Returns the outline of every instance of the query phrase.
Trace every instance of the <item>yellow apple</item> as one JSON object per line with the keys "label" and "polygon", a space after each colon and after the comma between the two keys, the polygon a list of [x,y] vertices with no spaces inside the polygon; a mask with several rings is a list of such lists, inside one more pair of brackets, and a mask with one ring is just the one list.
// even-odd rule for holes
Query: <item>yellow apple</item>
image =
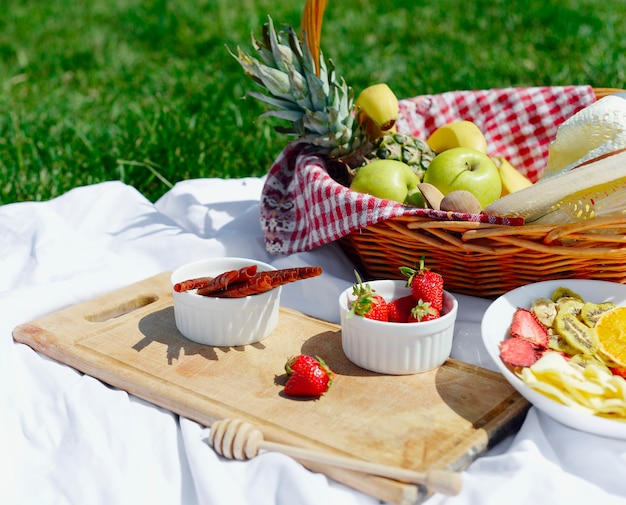
{"label": "yellow apple", "polygon": [[474,149],[483,153],[487,153],[487,143],[484,135],[477,125],[470,121],[462,120],[449,123],[437,129],[431,134],[427,140],[428,145],[437,153],[441,153],[446,150],[458,147],[465,147]]}

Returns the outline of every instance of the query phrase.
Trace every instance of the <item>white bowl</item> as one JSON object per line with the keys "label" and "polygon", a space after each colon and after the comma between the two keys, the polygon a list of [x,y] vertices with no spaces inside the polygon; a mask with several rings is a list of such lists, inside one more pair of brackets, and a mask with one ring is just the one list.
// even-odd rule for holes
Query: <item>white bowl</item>
{"label": "white bowl", "polygon": [[615,438],[626,439],[626,422],[599,417],[562,404],[530,388],[503,363],[499,355],[499,343],[509,337],[509,330],[513,315],[517,307],[529,308],[535,299],[541,297],[550,297],[557,287],[566,287],[581,295],[585,300],[597,303],[609,300],[618,305],[626,305],[626,285],[605,281],[573,279],[565,279],[533,283],[513,290],[501,296],[491,303],[484,314],[481,325],[482,338],[486,349],[500,371],[516,390],[531,403],[547,415],[569,427],[591,433]]}
{"label": "white bowl", "polygon": [[[351,301],[355,298],[351,287],[340,294],[339,300],[342,334],[342,345],[344,352],[350,361],[367,370],[391,375],[413,374],[429,371],[443,364],[450,355],[458,306],[457,300],[448,292],[444,292],[442,316],[435,320],[416,323],[396,323],[376,321],[358,316],[347,317]],[[401,280],[378,280],[366,282],[387,301],[411,294],[405,286],[406,282]]]}
{"label": "white bowl", "polygon": [[181,334],[194,342],[214,346],[238,346],[256,343],[267,337],[275,328],[278,321],[281,286],[265,293],[239,298],[220,298],[198,295],[193,291],[177,292],[172,289],[175,284],[184,280],[206,276],[213,277],[227,271],[257,264],[258,271],[276,270],[273,266],[253,259],[230,257],[224,257],[198,261],[184,265],[174,271],[171,276],[172,291],[174,299],[174,310],[176,325]]}

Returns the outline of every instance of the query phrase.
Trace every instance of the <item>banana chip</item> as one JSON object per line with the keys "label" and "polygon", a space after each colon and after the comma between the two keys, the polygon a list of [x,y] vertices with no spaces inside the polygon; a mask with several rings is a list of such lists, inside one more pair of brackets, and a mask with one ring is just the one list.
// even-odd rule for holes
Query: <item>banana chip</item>
{"label": "banana chip", "polygon": [[531,388],[563,404],[591,414],[599,415],[626,421],[626,380],[619,376],[612,374],[610,369],[599,363],[589,363],[585,366],[567,361],[562,354],[555,352],[546,352],[536,363],[529,367],[521,369],[518,376]]}

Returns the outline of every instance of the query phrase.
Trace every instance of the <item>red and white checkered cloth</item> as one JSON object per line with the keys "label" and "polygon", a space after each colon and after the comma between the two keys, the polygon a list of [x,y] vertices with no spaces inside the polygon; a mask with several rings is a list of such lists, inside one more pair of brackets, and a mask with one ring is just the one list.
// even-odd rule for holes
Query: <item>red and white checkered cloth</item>
{"label": "red and white checkered cloth", "polygon": [[[308,145],[301,142],[294,142],[286,147],[269,170],[261,198],[260,219],[268,252],[275,254],[286,254],[305,251],[329,243],[360,229],[390,218],[406,215],[422,215],[438,219],[467,219],[510,224],[522,224],[516,221],[486,216],[455,214],[411,207],[352,191],[332,179],[326,171],[324,159],[311,153]],[[504,156],[522,173],[535,181],[541,174],[546,164],[549,144],[555,137],[558,126],[565,120],[597,99],[590,85],[553,87],[510,88],[472,91],[456,91],[433,95],[425,95],[401,101],[398,130],[426,139],[436,128],[452,121],[464,119],[473,121],[485,134],[490,156]]]}

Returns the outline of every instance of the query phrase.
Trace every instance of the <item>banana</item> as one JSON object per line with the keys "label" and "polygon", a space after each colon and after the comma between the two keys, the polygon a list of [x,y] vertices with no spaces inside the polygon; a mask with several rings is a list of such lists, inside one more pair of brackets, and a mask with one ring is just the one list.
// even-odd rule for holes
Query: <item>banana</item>
{"label": "banana", "polygon": [[553,300],[544,297],[540,297],[535,300],[531,308],[531,311],[544,326],[551,328],[555,317],[557,312],[557,308],[556,304]]}
{"label": "banana", "polygon": [[530,180],[513,167],[506,158],[500,156],[492,158],[499,171],[502,184],[502,191],[501,196],[513,193],[519,190],[532,186],[534,184]]}
{"label": "banana", "polygon": [[436,153],[440,153],[446,150],[458,147],[466,147],[475,149],[483,153],[487,153],[487,144],[485,136],[477,125],[470,121],[463,120],[452,122],[438,128],[428,137],[427,143]]}
{"label": "banana", "polygon": [[379,83],[368,87],[361,91],[355,102],[358,116],[361,122],[369,118],[381,132],[386,132],[390,130],[394,127],[398,117],[399,109],[399,105],[397,97],[387,84],[383,83]]}

